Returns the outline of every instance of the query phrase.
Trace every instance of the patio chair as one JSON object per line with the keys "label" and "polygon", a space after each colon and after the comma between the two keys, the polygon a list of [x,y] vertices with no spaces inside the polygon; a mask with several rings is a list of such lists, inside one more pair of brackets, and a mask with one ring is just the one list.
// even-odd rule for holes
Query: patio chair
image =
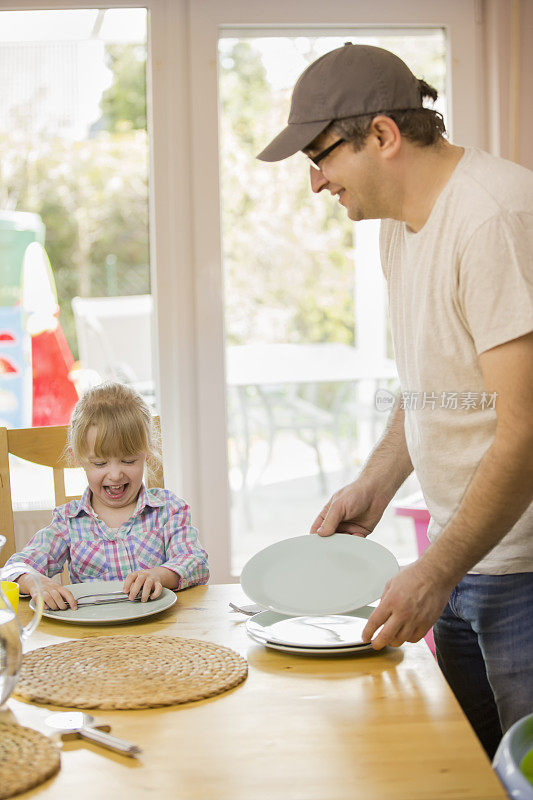
{"label": "patio chair", "polygon": [[83,368],[96,372],[104,380],[117,380],[130,384],[153,405],[154,395],[154,384],[152,374],[152,299],[151,295],[137,295],[133,296],[73,298],[72,304],[79,350],[79,356]]}
{"label": "patio chair", "polygon": [[321,408],[316,401],[300,397],[295,386],[273,386],[241,387],[236,388],[238,406],[230,393],[229,420],[230,434],[242,441],[238,448],[239,464],[242,477],[243,490],[247,485],[252,434],[259,434],[266,440],[267,450],[260,473],[255,481],[259,481],[270,463],[277,434],[288,430],[314,450],[320,483],[320,491],[327,493],[327,483],[322,461],[320,446],[320,434],[331,431],[334,425],[334,415],[328,410]]}

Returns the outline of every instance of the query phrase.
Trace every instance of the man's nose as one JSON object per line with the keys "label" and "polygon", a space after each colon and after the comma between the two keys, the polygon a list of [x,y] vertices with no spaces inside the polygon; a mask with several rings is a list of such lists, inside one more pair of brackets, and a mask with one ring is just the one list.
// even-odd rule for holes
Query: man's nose
{"label": "man's nose", "polygon": [[311,166],[309,167],[310,173],[310,178],[311,188],[314,193],[318,193],[324,189],[328,185],[328,180],[324,176],[321,170]]}

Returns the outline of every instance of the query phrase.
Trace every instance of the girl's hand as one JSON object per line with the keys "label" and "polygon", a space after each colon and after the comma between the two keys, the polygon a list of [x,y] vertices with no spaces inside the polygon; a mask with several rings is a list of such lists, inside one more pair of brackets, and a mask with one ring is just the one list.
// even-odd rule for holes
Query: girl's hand
{"label": "girl's hand", "polygon": [[142,589],[141,601],[146,602],[150,599],[156,599],[161,593],[163,587],[155,567],[154,569],[138,570],[129,574],[126,579],[123,588],[123,592],[129,595],[129,599],[133,601]]}
{"label": "girl's hand", "polygon": [[[59,583],[45,576],[40,576],[40,580],[45,608],[52,610],[64,610],[69,607],[75,610],[77,606],[76,600],[70,591]],[[22,575],[17,581],[22,592],[31,595],[34,602],[37,602],[37,596],[35,584],[35,580],[28,579],[28,576]]]}

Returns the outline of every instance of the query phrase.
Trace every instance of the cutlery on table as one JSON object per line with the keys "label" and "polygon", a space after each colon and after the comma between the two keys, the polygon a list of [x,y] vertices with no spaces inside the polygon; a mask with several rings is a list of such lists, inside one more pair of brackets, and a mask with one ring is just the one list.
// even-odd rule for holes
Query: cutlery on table
{"label": "cutlery on table", "polygon": [[242,613],[251,616],[266,610],[264,606],[254,604],[238,606],[230,601],[229,605],[232,609],[234,611]]}
{"label": "cutlery on table", "polygon": [[[105,593],[86,595],[75,598],[78,606],[94,605],[111,603],[124,602],[130,598],[127,594],[120,592],[111,592],[109,593]],[[141,590],[132,602],[140,602],[142,593]],[[63,610],[69,610],[68,608]]]}
{"label": "cutlery on table", "polygon": [[57,712],[47,717],[45,721],[48,726],[64,734],[73,734],[99,744],[127,756],[134,757],[143,751],[134,744],[109,734],[110,726],[106,725],[95,725],[94,719],[91,715],[81,712]]}

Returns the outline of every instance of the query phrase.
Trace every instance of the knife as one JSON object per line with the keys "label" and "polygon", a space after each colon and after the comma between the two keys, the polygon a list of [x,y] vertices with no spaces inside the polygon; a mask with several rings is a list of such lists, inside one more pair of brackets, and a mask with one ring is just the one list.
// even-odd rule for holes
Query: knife
{"label": "knife", "polygon": [[[109,592],[111,593],[87,595],[75,598],[78,606],[95,605],[129,601],[129,597],[127,594],[120,592]],[[141,599],[142,592],[139,592],[132,602],[139,602]]]}

